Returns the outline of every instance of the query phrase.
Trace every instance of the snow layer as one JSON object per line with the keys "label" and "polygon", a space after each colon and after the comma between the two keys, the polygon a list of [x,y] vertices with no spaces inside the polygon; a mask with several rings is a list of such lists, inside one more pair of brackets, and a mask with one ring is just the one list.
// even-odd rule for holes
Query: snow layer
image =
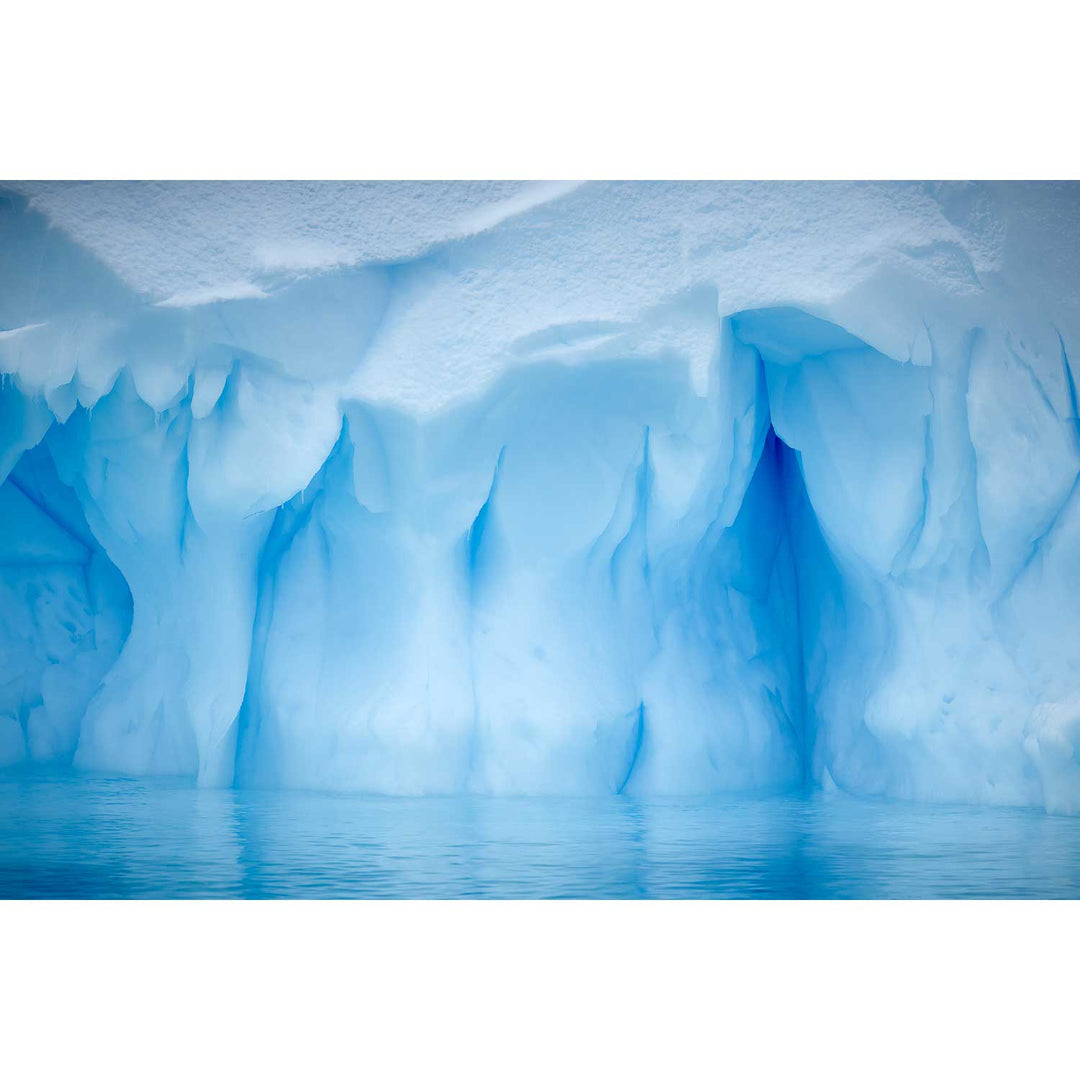
{"label": "snow layer", "polygon": [[263,784],[394,792],[701,792],[834,784],[855,793],[1080,809],[1080,434],[1074,361],[1080,347],[1080,189],[1070,184],[400,184],[20,184],[0,197],[0,763],[56,759],[111,772],[192,774],[209,784]]}

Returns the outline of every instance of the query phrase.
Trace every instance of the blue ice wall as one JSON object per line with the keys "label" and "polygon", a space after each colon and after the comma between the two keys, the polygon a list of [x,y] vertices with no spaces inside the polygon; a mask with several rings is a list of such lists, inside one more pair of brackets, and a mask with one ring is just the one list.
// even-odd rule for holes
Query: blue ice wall
{"label": "blue ice wall", "polygon": [[[32,761],[68,764],[75,752],[87,706],[113,667],[131,627],[132,601],[126,583],[90,530],[74,492],[60,482],[48,451],[40,444],[22,454],[0,489],[0,767]],[[11,402],[16,392],[5,388],[0,394],[6,416],[19,407]]]}
{"label": "blue ice wall", "polygon": [[[21,185],[0,206],[0,765],[58,761],[105,772],[196,775],[201,782],[411,793],[687,793],[835,785],[855,793],[1080,809],[1080,512],[1080,432],[1075,381],[1080,210],[1075,187],[955,185],[588,185],[508,194],[499,187],[385,185],[363,190],[211,185],[176,218],[172,247],[158,244],[163,194],[145,187]],[[434,201],[444,209],[405,226],[401,211]],[[360,235],[341,216],[348,201],[374,231]]]}

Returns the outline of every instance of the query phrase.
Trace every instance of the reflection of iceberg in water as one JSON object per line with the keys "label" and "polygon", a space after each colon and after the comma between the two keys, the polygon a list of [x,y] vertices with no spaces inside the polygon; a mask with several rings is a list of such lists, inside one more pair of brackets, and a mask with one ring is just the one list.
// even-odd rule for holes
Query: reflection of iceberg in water
{"label": "reflection of iceberg in water", "polygon": [[610,898],[1076,897],[1080,892],[1080,838],[1073,818],[1014,808],[924,807],[836,795],[670,799],[459,796],[433,799],[404,799],[348,794],[196,788],[160,780],[41,779],[8,777],[0,786],[0,897],[302,897],[437,898],[593,897]]}
{"label": "reflection of iceberg in water", "polygon": [[[1072,185],[671,185],[565,186],[282,188],[21,187],[0,211],[0,479],[0,764],[60,762],[113,774],[192,776],[206,787],[288,787],[413,794],[622,794],[639,797],[824,787],[913,799],[1080,809],[1080,669],[1073,644],[1080,621],[1080,429],[1073,357],[1080,348],[1080,198]],[[373,221],[405,202],[422,206],[412,231],[348,230],[328,208],[350,206]],[[147,241],[185,190],[197,204],[192,234]]]}

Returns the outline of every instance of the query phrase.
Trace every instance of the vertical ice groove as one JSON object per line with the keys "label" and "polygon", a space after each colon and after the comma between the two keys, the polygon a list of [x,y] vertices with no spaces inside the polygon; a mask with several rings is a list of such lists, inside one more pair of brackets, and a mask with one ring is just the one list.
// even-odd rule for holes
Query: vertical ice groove
{"label": "vertical ice groove", "polygon": [[1063,371],[1071,412],[1071,417],[1078,453],[1080,453],[1080,404],[1078,398],[1076,384],[1071,365],[1066,349],[1063,337],[1058,331],[1058,339],[1060,347]]}
{"label": "vertical ice groove", "polygon": [[487,496],[469,527],[467,535],[467,549],[468,569],[471,592],[475,592],[477,580],[482,574],[482,551],[485,535],[497,490],[506,449],[505,445],[500,449],[493,472],[491,484]]}
{"label": "vertical ice groove", "polygon": [[797,717],[796,744],[799,749],[800,783],[804,785],[810,780],[813,747],[808,702],[805,654],[804,591],[806,587],[800,580],[806,574],[805,567],[800,575],[799,559],[792,503],[801,495],[805,499],[805,486],[801,474],[801,465],[792,451],[771,430],[771,436],[776,447],[778,481],[783,519],[783,534],[789,547],[794,591],[793,603],[795,656],[795,668],[792,674],[792,687],[796,700]]}
{"label": "vertical ice groove", "polygon": [[638,707],[636,722],[633,729],[632,747],[625,773],[615,788],[615,794],[619,795],[623,794],[632,776],[639,757],[644,739],[645,727],[645,709],[644,702],[641,702]]}

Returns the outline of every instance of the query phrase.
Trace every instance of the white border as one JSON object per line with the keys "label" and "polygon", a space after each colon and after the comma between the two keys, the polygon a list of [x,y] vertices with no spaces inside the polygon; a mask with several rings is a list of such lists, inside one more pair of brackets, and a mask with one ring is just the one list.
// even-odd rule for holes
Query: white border
{"label": "white border", "polygon": [[6,6],[2,22],[0,177],[17,178],[913,178],[1075,178],[1078,174],[1075,62],[1078,17],[1075,4],[1030,0],[1021,7],[964,0],[917,0],[885,5],[856,0],[632,3],[609,0],[554,0],[525,6],[482,0],[350,4],[313,0],[298,4],[195,0],[182,5],[106,0],[92,4],[43,0]]}
{"label": "white border", "polygon": [[1075,904],[1050,902],[960,903],[665,902],[271,903],[38,903],[4,904],[5,970],[0,985],[4,1073],[11,1076],[207,1077],[693,1077],[969,1078],[1068,1075],[1075,1057],[1075,974],[1080,966]]}

